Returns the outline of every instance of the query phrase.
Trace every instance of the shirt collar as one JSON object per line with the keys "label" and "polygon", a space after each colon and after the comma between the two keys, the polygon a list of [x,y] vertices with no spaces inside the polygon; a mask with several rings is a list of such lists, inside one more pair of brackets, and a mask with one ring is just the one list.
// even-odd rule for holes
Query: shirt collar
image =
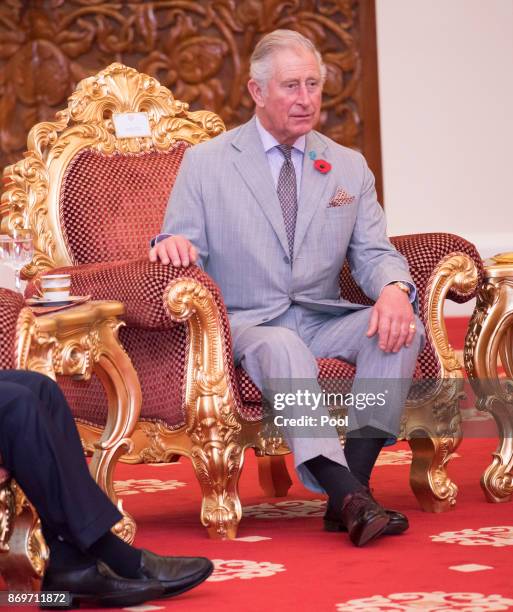
{"label": "shirt collar", "polygon": [[[264,149],[266,153],[275,147],[280,145],[273,135],[268,132],[262,125],[257,116],[255,116],[257,130],[260,136]],[[292,146],[303,154],[305,150],[306,144],[306,135],[302,135],[296,140]]]}

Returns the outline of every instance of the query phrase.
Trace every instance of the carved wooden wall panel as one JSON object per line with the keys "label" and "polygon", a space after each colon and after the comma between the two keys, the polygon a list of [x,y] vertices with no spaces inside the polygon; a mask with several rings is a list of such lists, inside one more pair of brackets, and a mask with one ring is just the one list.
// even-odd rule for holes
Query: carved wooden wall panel
{"label": "carved wooden wall panel", "polygon": [[188,101],[193,109],[210,109],[221,115],[229,127],[239,124],[251,116],[253,107],[245,86],[248,76],[248,59],[256,42],[262,34],[278,28],[296,29],[312,39],[322,51],[328,70],[320,129],[336,141],[363,151],[377,176],[378,187],[381,181],[373,0],[171,0],[103,2],[96,0],[3,0],[0,4],[0,167],[17,160],[26,146],[26,136],[33,123],[53,118],[81,78],[94,74],[113,61],[119,61],[155,76],[180,99]]}

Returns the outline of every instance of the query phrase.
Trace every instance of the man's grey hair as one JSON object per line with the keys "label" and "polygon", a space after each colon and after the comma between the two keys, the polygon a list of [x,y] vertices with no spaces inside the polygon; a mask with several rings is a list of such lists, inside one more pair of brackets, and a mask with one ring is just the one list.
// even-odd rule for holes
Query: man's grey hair
{"label": "man's grey hair", "polygon": [[327,70],[321,55],[313,43],[307,38],[298,32],[291,30],[279,29],[265,35],[257,44],[253,53],[250,59],[250,77],[256,81],[261,88],[265,91],[269,80],[272,76],[273,70],[272,60],[275,53],[281,49],[290,49],[294,47],[301,47],[313,53],[318,63],[322,83],[325,82]]}

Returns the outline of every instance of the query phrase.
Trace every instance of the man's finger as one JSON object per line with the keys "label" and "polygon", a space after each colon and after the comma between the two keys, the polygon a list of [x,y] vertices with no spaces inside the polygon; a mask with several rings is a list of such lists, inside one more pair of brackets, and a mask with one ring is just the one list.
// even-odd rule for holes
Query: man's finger
{"label": "man's finger", "polygon": [[394,353],[398,352],[405,344],[408,334],[408,323],[403,322],[400,327],[400,333],[392,349]]}
{"label": "man's finger", "polygon": [[414,319],[409,325],[408,328],[408,334],[405,342],[405,346],[408,347],[412,344],[414,338],[416,333],[416,324]]}
{"label": "man's finger", "polygon": [[371,337],[375,335],[375,334],[378,330],[378,327],[379,317],[377,309],[373,308],[371,312],[371,316],[368,329],[366,333],[367,337]]}
{"label": "man's finger", "polygon": [[387,351],[389,333],[390,331],[390,320],[381,315],[379,322],[379,346],[382,351]]}
{"label": "man's finger", "polygon": [[149,252],[149,258],[150,262],[156,262],[157,260],[157,258],[156,247],[152,247]]}
{"label": "man's finger", "polygon": [[386,348],[386,352],[391,352],[397,341],[400,336],[400,325],[396,320],[392,320],[391,322],[388,340]]}
{"label": "man's finger", "polygon": [[176,242],[174,241],[169,241],[167,245],[167,253],[171,262],[174,267],[181,267],[181,261],[179,253],[177,249]]}
{"label": "man's finger", "polygon": [[184,267],[189,267],[189,247],[188,243],[187,243],[182,240],[178,241],[177,239],[176,246],[181,265]]}
{"label": "man's finger", "polygon": [[162,242],[163,243],[159,243],[156,247],[156,254],[158,259],[160,259],[161,263],[167,266],[170,262],[165,244]]}
{"label": "man's finger", "polygon": [[196,248],[191,243],[189,250],[189,254],[190,260],[193,264],[197,262],[198,256],[198,252]]}

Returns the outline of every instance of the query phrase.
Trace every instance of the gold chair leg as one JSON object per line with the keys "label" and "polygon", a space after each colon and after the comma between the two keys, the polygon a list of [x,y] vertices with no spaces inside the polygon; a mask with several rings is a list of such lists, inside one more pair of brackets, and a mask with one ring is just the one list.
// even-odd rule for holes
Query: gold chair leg
{"label": "gold chair leg", "polygon": [[131,438],[140,414],[142,397],[138,378],[128,356],[117,341],[117,326],[112,322],[107,322],[101,328],[102,341],[100,345],[102,353],[94,365],[94,370],[104,386],[108,400],[108,413],[107,422],[101,438],[96,444],[90,465],[90,471],[94,479],[123,514],[123,519],[113,527],[113,532],[125,541],[131,543],[135,540],[136,524],[132,516],[123,509],[122,501],[117,498],[113,483],[114,468],[120,456],[130,451],[132,445]]}
{"label": "gold chair leg", "polygon": [[[207,529],[210,538],[217,539],[232,539],[236,537],[238,527],[242,514],[242,510],[238,490],[238,484],[243,462],[243,450],[233,429],[222,424],[215,425],[208,419],[201,422],[204,426],[197,427],[193,437],[194,443],[191,454],[191,459],[202,490],[201,522]],[[203,398],[203,402],[208,404],[216,400],[212,398]],[[207,413],[212,411],[207,408]]]}
{"label": "gold chair leg", "polygon": [[444,512],[455,506],[458,489],[457,485],[449,477],[446,470],[447,463],[461,442],[461,437],[448,437],[442,438],[424,435],[425,436],[409,438],[409,442],[412,453],[412,461],[410,471],[410,485],[422,509],[428,512]]}
{"label": "gold chair leg", "polygon": [[454,507],[458,490],[457,486],[450,478],[447,472],[447,464],[462,441],[461,418],[459,409],[460,401],[463,397],[463,380],[459,376],[435,381],[425,381],[412,388],[413,397],[408,400],[406,413],[403,420],[404,436],[408,441],[412,452],[412,461],[410,471],[410,485],[422,509],[428,512],[444,512]]}
{"label": "gold chair leg", "polygon": [[498,444],[491,463],[484,472],[481,478],[481,486],[487,500],[494,503],[505,502],[511,501],[513,493],[513,417],[512,413],[513,407],[511,404],[509,406],[501,403],[494,402],[490,405],[489,410],[496,421],[498,433]]}
{"label": "gold chair leg", "polygon": [[6,511],[12,514],[13,519],[8,527],[9,537],[7,541],[3,542],[4,538],[8,533],[2,533],[2,542],[0,546],[0,574],[3,578],[9,591],[26,592],[37,591],[49,556],[49,552],[41,532],[40,521],[33,507],[29,504],[21,490],[13,483],[0,490],[0,506],[3,515]]}
{"label": "gold chair leg", "polygon": [[267,455],[262,457],[257,457],[259,483],[266,497],[286,497],[290,488],[293,484],[289,474],[286,463],[285,456],[281,455],[271,456]]}

